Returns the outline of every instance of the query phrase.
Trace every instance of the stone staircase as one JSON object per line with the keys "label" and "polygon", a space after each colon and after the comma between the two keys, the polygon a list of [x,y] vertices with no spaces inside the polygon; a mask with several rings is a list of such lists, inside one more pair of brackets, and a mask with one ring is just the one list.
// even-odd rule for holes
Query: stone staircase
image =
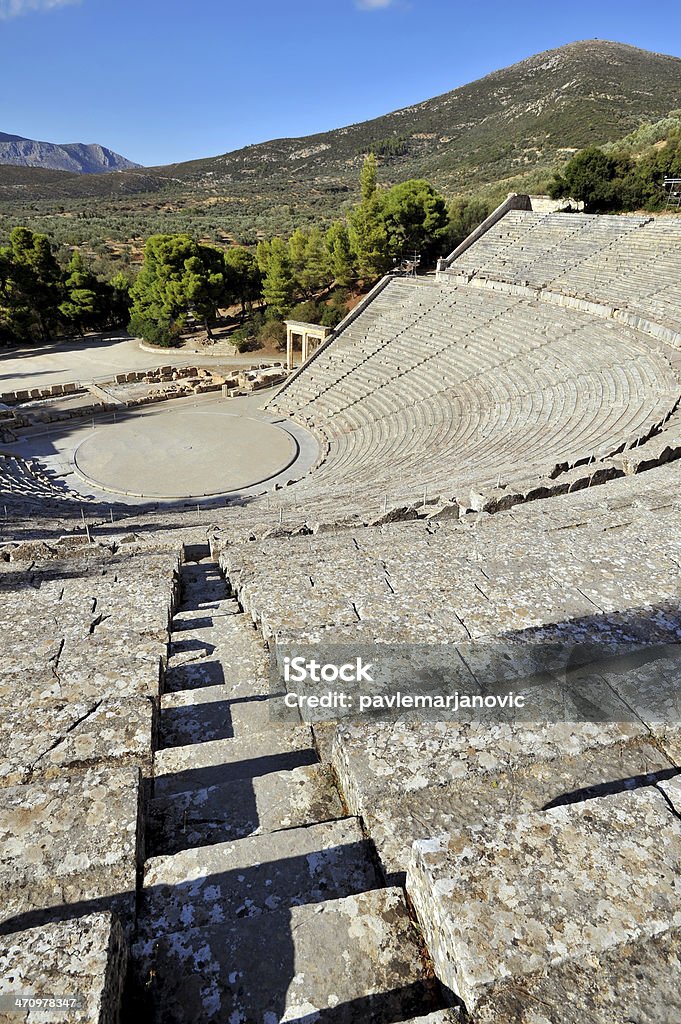
{"label": "stone staircase", "polygon": [[179,1024],[292,1021],[331,1024],[391,1024],[416,1020],[434,1024],[458,1020],[458,1012],[444,1009],[441,993],[408,910],[402,887],[386,887],[372,843],[365,838],[359,818],[347,815],[329,765],[320,762],[309,726],[283,718],[281,701],[269,693],[268,658],[263,641],[230,593],[218,567],[200,547],[181,569],[181,603],[172,623],[170,652],[160,710],[160,747],[154,758],[147,845],[136,935],[133,941],[125,1020]]}

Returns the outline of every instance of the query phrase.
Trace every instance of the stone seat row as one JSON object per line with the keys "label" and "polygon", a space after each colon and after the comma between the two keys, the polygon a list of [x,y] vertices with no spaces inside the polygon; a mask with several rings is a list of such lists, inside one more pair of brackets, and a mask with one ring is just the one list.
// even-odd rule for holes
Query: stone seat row
{"label": "stone seat row", "polygon": [[[638,218],[634,217],[590,217],[586,215],[543,215],[515,211],[505,217],[450,265],[453,272],[466,272],[481,276],[497,276],[512,282],[549,288],[624,307],[650,315],[677,329],[681,323],[679,304],[679,250],[681,231],[675,217]],[[512,232],[505,228],[505,221],[512,216]],[[569,232],[564,225],[571,220],[573,227]]]}
{"label": "stone seat row", "polygon": [[[33,499],[40,502],[45,499],[73,501],[75,494],[71,489],[62,485],[51,476],[44,472],[35,460],[28,461],[18,457],[9,455],[0,455],[0,497],[5,494],[17,494],[27,499]],[[78,499],[87,502],[93,498],[78,495]]]}
{"label": "stone seat row", "polygon": [[158,727],[158,706],[161,671],[167,652],[168,629],[176,594],[178,547],[130,544],[113,547],[78,543],[74,536],[62,540],[4,545],[0,565],[0,630],[12,639],[0,665],[0,727],[3,755],[0,771],[0,892],[4,900],[0,923],[0,991],[6,1004],[13,994],[81,995],[84,1004],[77,1010],[63,1010],[64,1019],[87,1022],[118,1019],[126,969],[128,941],[133,932],[137,903],[137,879],[144,855],[142,774],[149,776]]}
{"label": "stone seat row", "polygon": [[[496,465],[506,465],[515,451],[521,463],[582,458],[638,443],[671,409],[679,396],[677,380],[668,362],[651,351],[648,340],[614,322],[593,320],[588,315],[506,295],[489,295],[461,286],[430,307],[429,313],[401,337],[388,337],[385,346],[367,355],[336,384],[331,374],[324,383],[324,353],[318,358],[316,394],[310,394],[304,373],[272,405],[299,416],[325,438],[328,452],[316,475],[296,487],[301,498],[341,480],[351,487],[375,484],[384,489],[391,474],[411,476],[415,490],[424,485],[451,489],[462,478],[469,486],[477,469],[491,475]],[[447,332],[445,308],[451,313],[484,309],[487,318],[466,334],[471,325],[455,320]],[[342,336],[329,347],[329,360],[335,345],[342,345]],[[382,294],[388,298],[395,281]],[[410,283],[400,281],[401,293]]]}

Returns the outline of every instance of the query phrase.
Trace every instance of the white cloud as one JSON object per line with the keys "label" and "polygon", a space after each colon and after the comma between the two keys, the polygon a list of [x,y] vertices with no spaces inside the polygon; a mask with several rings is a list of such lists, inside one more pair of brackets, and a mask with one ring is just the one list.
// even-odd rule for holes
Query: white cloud
{"label": "white cloud", "polygon": [[69,5],[77,4],[81,0],[0,0],[0,20],[7,20],[32,12],[36,12],[47,11]]}
{"label": "white cloud", "polygon": [[359,10],[373,10],[384,9],[394,5],[395,0],[356,0],[356,5]]}

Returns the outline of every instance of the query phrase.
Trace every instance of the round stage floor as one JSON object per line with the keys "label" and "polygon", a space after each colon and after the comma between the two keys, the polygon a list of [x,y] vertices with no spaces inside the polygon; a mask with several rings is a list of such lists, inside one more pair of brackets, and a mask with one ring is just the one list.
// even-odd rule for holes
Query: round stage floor
{"label": "round stage floor", "polygon": [[283,471],[295,461],[299,450],[297,442],[287,431],[267,421],[206,408],[175,409],[123,420],[94,431],[78,445],[73,456],[76,471],[87,482],[103,490],[136,497],[173,499],[214,496],[240,491],[270,479]]}

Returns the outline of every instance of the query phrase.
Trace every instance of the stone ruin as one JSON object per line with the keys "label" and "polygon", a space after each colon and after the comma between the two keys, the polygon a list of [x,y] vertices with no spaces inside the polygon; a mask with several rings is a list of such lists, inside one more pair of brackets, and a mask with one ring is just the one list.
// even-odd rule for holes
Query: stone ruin
{"label": "stone ruin", "polygon": [[32,424],[62,422],[71,419],[80,419],[122,406],[128,408],[213,392],[221,392],[226,397],[242,396],[257,390],[273,387],[286,379],[287,373],[282,362],[262,363],[246,368],[219,372],[203,367],[165,366],[154,369],[119,373],[110,381],[82,385],[74,382],[8,392],[0,395],[0,441],[11,443],[17,439],[17,431]]}
{"label": "stone ruin", "polygon": [[[673,218],[607,218],[511,210],[430,279],[387,278],[361,313],[267,402],[271,411],[309,426],[322,442],[319,463],[300,483],[238,507],[114,509],[95,497],[85,503],[34,475],[38,468],[2,460],[3,543],[0,549],[0,626],[7,639],[0,670],[2,704],[0,1021],[44,1019],[30,1006],[20,1017],[6,1007],[18,995],[79,996],[66,1021],[356,1024],[676,1024],[681,1018],[680,450],[681,222]],[[579,652],[564,672],[575,689],[543,685],[537,719],[500,721],[402,713],[391,717],[287,710],[270,658],[290,646],[446,651],[458,686],[483,694],[501,678],[521,686],[540,650]]]}

